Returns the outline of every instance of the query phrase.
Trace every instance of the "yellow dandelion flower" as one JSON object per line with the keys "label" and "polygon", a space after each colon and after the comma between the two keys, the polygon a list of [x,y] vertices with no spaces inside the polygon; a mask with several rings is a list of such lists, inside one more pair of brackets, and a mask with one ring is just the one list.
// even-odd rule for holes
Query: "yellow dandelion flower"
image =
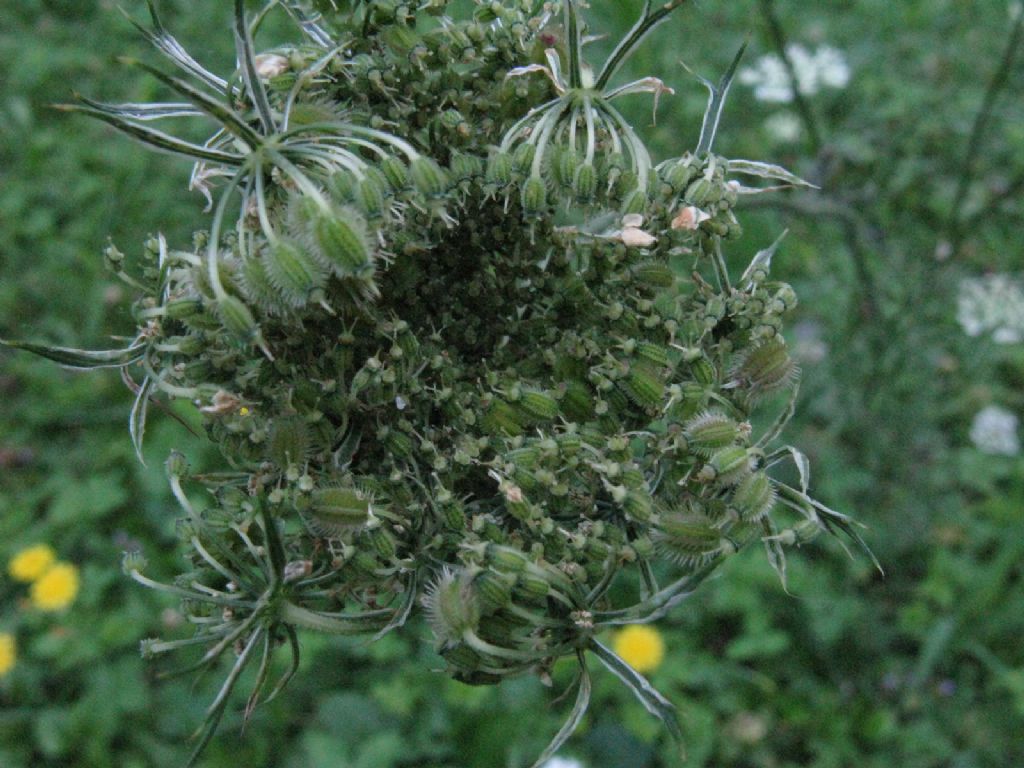
{"label": "yellow dandelion flower", "polygon": [[8,674],[14,666],[16,659],[16,644],[14,636],[9,633],[0,633],[0,679]]}
{"label": "yellow dandelion flower", "polygon": [[643,673],[652,671],[658,667],[663,660],[665,652],[664,642],[660,633],[652,627],[645,625],[631,625],[618,632],[613,641],[613,649],[619,656],[638,672]]}
{"label": "yellow dandelion flower", "polygon": [[33,583],[30,592],[30,598],[33,605],[40,610],[47,611],[58,611],[67,607],[74,601],[79,589],[79,577],[78,570],[74,565],[59,562],[54,565],[41,577]]}
{"label": "yellow dandelion flower", "polygon": [[9,562],[8,571],[13,579],[23,582],[32,582],[41,577],[56,561],[56,554],[47,544],[38,544],[19,551]]}

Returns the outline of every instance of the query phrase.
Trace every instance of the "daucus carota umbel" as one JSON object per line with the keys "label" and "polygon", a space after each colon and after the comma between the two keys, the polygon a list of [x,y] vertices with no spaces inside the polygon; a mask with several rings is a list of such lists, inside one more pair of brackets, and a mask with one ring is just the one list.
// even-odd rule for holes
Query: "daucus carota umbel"
{"label": "daucus carota umbel", "polygon": [[[480,0],[461,17],[443,0],[417,5],[380,0],[327,3],[269,2],[297,22],[297,43],[256,55],[252,38],[265,14],[250,20],[237,0],[233,25],[240,70],[223,80],[189,57],[153,14],[149,38],[182,72],[175,76],[138,64],[181,96],[180,104],[112,105],[85,100],[74,107],[156,148],[194,160],[193,183],[211,198],[212,218],[191,244],[176,250],[157,237],[134,262],[113,248],[107,261],[137,290],[138,335],[128,348],[100,353],[8,342],[74,367],[120,367],[139,393],[129,423],[139,454],[149,401],[177,397],[195,402],[227,470],[190,479],[212,491],[207,507],[195,508],[182,490],[190,470],[177,453],[166,468],[184,515],[180,531],[192,569],[171,585],[152,581],[135,553],[123,565],[133,579],[181,597],[200,630],[187,640],[146,641],[147,654],[203,644],[202,665],[213,665],[230,648],[234,658],[195,753],[210,739],[244,666],[259,665],[251,706],[262,694],[274,649],[287,646],[297,667],[301,630],[379,636],[423,616],[452,677],[473,684],[498,683],[511,675],[546,674],[562,656],[580,663],[574,712],[537,764],[553,755],[582,717],[590,693],[588,654],[610,668],[678,735],[671,704],[595,637],[607,627],[656,621],[741,546],[760,540],[784,578],[783,544],[805,540],[813,529],[856,535],[848,519],[807,496],[807,461],[796,448],[776,444],[794,405],[797,372],[778,330],[795,297],[791,288],[770,278],[771,246],[733,283],[722,250],[741,230],[733,211],[738,196],[766,191],[738,183],[737,176],[804,184],[776,165],[718,157],[710,150],[738,57],[712,93],[697,149],[658,164],[614,103],[621,94],[671,92],[653,76],[612,87],[620,63],[685,0],[645,4],[640,19],[599,69],[581,59],[584,23],[572,1]],[[213,120],[212,137],[201,145],[152,128],[154,121],[184,114]],[[753,435],[750,414],[782,389],[792,394],[772,428]],[[770,469],[785,459],[798,465],[799,489],[773,478]],[[791,528],[775,517],[795,513]]]}

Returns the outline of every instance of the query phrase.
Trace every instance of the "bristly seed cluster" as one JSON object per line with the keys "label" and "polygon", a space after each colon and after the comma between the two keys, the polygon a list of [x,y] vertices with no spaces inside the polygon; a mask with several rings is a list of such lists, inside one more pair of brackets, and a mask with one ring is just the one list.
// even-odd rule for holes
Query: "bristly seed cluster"
{"label": "bristly seed cluster", "polygon": [[[179,453],[166,463],[171,485],[185,512],[179,526],[190,566],[172,585],[151,581],[138,554],[127,556],[124,569],[138,581],[179,596],[197,631],[190,639],[145,642],[149,654],[200,645],[203,666],[232,650],[234,664],[211,711],[196,754],[210,738],[243,667],[259,667],[249,710],[267,688],[273,650],[285,644],[293,666],[273,687],[273,696],[297,668],[301,628],[380,637],[422,610],[453,678],[486,685],[526,672],[545,678],[562,656],[580,661],[579,694],[569,722],[538,762],[552,756],[580,719],[589,695],[588,653],[610,668],[677,734],[671,705],[595,637],[607,627],[655,621],[679,602],[728,555],[759,540],[784,578],[784,547],[823,530],[853,533],[849,520],[807,496],[808,461],[796,448],[776,445],[794,406],[797,369],[780,334],[783,316],[797,304],[793,289],[769,275],[776,244],[760,252],[738,281],[730,279],[723,250],[742,233],[733,209],[741,195],[771,191],[742,184],[740,177],[803,184],[778,166],[715,156],[710,150],[733,71],[714,87],[698,150],[655,164],[639,136],[614,105],[621,94],[671,92],[656,77],[610,86],[624,58],[684,0],[651,4],[601,69],[583,62],[584,23],[574,1],[479,0],[468,18],[451,18],[447,1],[351,0],[315,16],[299,2],[268,3],[296,19],[303,42],[256,55],[252,40],[265,14],[248,18],[238,0],[234,26],[240,68],[225,81],[193,60],[154,16],[144,34],[183,71],[177,77],[138,63],[181,96],[181,104],[113,105],[87,101],[74,107],[160,149],[194,160],[193,185],[209,197],[213,219],[188,247],[172,248],[159,236],[147,243],[140,263],[110,246],[107,264],[142,294],[135,306],[139,334],[127,349],[100,353],[19,345],[71,365],[121,367],[138,394],[130,424],[140,446],[150,400],[192,400],[225,460],[225,471],[193,477]],[[156,130],[153,122],[182,114],[212,118],[217,128],[203,145]],[[762,435],[750,426],[754,409],[774,403],[783,411]],[[797,465],[799,488],[773,478],[770,468],[787,459]],[[205,508],[194,507],[181,486],[188,479],[212,492]],[[789,527],[778,523],[779,512],[797,512]],[[790,391],[789,405],[767,397]]]}

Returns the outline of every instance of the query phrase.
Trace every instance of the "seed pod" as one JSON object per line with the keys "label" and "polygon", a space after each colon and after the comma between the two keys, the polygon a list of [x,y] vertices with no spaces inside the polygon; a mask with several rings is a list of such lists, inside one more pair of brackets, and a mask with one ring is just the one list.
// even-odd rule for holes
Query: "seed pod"
{"label": "seed pod", "polygon": [[380,169],[391,188],[396,191],[404,190],[407,186],[409,182],[409,178],[408,169],[402,160],[395,156],[389,155],[380,162]]}
{"label": "seed pod", "polygon": [[513,152],[512,157],[513,166],[520,172],[524,174],[530,172],[535,156],[537,148],[535,144],[524,142],[517,147]]}
{"label": "seed pod", "polygon": [[686,161],[681,161],[673,165],[666,175],[666,179],[676,192],[681,192],[685,190],[698,171],[696,167],[690,164]]}
{"label": "seed pod", "polygon": [[282,314],[288,310],[290,304],[283,300],[279,291],[270,280],[262,258],[249,258],[244,261],[239,273],[241,287],[246,299],[256,306],[263,312],[270,314]]}
{"label": "seed pod", "polygon": [[702,177],[688,185],[684,195],[686,201],[701,209],[710,204],[718,202],[722,196],[722,191],[721,186],[706,178]]}
{"label": "seed pod", "polygon": [[540,600],[546,598],[550,591],[550,585],[548,581],[539,574],[531,571],[525,571],[518,574],[516,582],[516,592],[528,600]]}
{"label": "seed pod", "polygon": [[367,492],[359,488],[338,486],[320,488],[313,491],[309,505],[304,514],[312,528],[323,536],[338,537],[348,532],[361,529],[368,522],[372,506],[372,496]]}
{"label": "seed pod", "polygon": [[582,439],[579,434],[566,432],[558,435],[555,439],[560,455],[567,457],[572,457],[579,453],[583,444]]}
{"label": "seed pod", "polygon": [[643,214],[646,210],[648,204],[648,200],[646,192],[640,189],[634,189],[625,196],[621,209],[622,215],[639,214]]}
{"label": "seed pod", "polygon": [[202,302],[199,298],[191,297],[168,300],[164,305],[164,310],[165,316],[169,319],[181,320],[190,318],[202,312],[203,307]]}
{"label": "seed pod", "polygon": [[691,374],[697,383],[701,385],[706,386],[713,384],[716,379],[716,371],[714,366],[708,358],[703,354],[690,362],[690,370]]}
{"label": "seed pod", "polygon": [[571,187],[574,182],[576,171],[579,166],[580,160],[578,153],[568,146],[560,146],[553,151],[554,159],[551,163],[550,173],[553,181],[561,187]]}
{"label": "seed pod", "polygon": [[536,467],[540,457],[540,451],[538,445],[529,445],[510,451],[505,454],[505,459],[513,463],[516,468],[529,470]]}
{"label": "seed pod", "polygon": [[395,557],[396,551],[396,544],[393,536],[382,524],[367,530],[366,535],[370,545],[379,558],[385,562],[391,561]]}
{"label": "seed pod", "polygon": [[510,573],[519,573],[525,570],[531,563],[530,559],[521,551],[510,547],[493,544],[488,544],[484,550],[484,560],[498,570]]}
{"label": "seed pod", "polygon": [[385,213],[386,207],[386,186],[387,182],[383,175],[369,173],[357,183],[355,201],[362,212],[371,219],[377,219]]}
{"label": "seed pod", "polygon": [[483,168],[480,159],[473,155],[462,153],[453,153],[450,163],[452,177],[458,182],[465,181],[472,181],[481,175]]}
{"label": "seed pod", "polygon": [[728,544],[715,524],[699,509],[685,506],[680,508],[666,511],[661,514],[652,538],[656,551],[664,557],[680,565],[691,567],[697,567],[705,563],[723,551],[723,546]]}
{"label": "seed pod", "polygon": [[748,397],[754,400],[792,385],[798,374],[798,368],[789,355],[784,341],[776,337],[748,351],[732,372],[732,377],[747,393]]}
{"label": "seed pod", "polygon": [[529,390],[522,392],[521,396],[514,404],[521,415],[528,421],[548,421],[554,418],[559,412],[559,404],[552,396],[545,392],[537,390]]}
{"label": "seed pod", "polygon": [[243,302],[232,296],[226,295],[217,301],[218,314],[225,328],[239,341],[246,344],[258,341],[260,336],[259,328],[251,312]]}
{"label": "seed pod", "polygon": [[540,176],[531,176],[527,180],[522,189],[521,200],[525,215],[532,216],[538,215],[545,211],[547,207],[547,193],[546,186],[543,180]]}
{"label": "seed pod", "polygon": [[310,433],[306,423],[300,416],[284,416],[275,419],[271,425],[267,441],[265,446],[266,458],[283,471],[293,466],[301,466],[309,457],[312,451]]}
{"label": "seed pod", "polygon": [[628,518],[640,523],[646,523],[650,521],[653,515],[654,507],[650,494],[642,490],[629,490],[621,504],[623,509]]}
{"label": "seed pod", "polygon": [[752,460],[746,448],[738,446],[729,446],[714,453],[698,475],[699,479],[709,482],[713,481],[723,485],[734,485],[747,476],[752,470]]}
{"label": "seed pod", "polygon": [[769,514],[776,501],[776,491],[774,485],[764,472],[756,472],[743,479],[734,490],[731,502],[743,521],[749,523],[759,522]]}
{"label": "seed pod", "polygon": [[491,153],[488,160],[485,179],[487,183],[501,189],[510,184],[512,180],[513,168],[512,159],[510,155],[501,151],[496,151]]}
{"label": "seed pod", "polygon": [[586,422],[593,418],[594,412],[594,397],[591,389],[584,383],[578,380],[570,380],[559,385],[560,394],[559,405],[561,411],[570,422]]}
{"label": "seed pod", "polygon": [[578,202],[583,203],[587,203],[592,202],[596,194],[598,178],[596,170],[592,163],[583,163],[576,171],[573,181],[573,192]]}
{"label": "seed pod", "polygon": [[511,604],[513,590],[516,583],[516,578],[513,574],[501,573],[490,570],[481,570],[475,577],[473,582],[482,610],[487,613],[491,613],[506,607]]}
{"label": "seed pod", "polygon": [[646,479],[642,470],[634,464],[627,464],[621,468],[621,482],[627,489],[636,490],[644,488],[646,484]]}
{"label": "seed pod", "polygon": [[640,342],[636,348],[635,353],[638,358],[659,368],[667,367],[669,362],[669,350],[664,346],[647,342]]}
{"label": "seed pod", "polygon": [[483,416],[480,425],[489,433],[497,435],[506,434],[512,436],[523,434],[523,427],[518,412],[509,404],[503,400],[495,398]]}
{"label": "seed pod", "polygon": [[631,266],[630,271],[635,280],[642,285],[654,288],[666,288],[674,285],[676,277],[670,266],[666,263],[657,259],[652,258],[643,260]]}
{"label": "seed pod", "polygon": [[421,155],[411,162],[410,175],[415,189],[426,198],[434,199],[442,197],[446,194],[449,186],[449,181],[447,173],[431,158]]}
{"label": "seed pod", "polygon": [[[273,243],[263,253],[261,259],[266,277],[282,301],[290,306],[297,308],[305,305],[313,292],[323,287],[326,281],[326,276],[322,267],[316,263],[312,257],[295,243],[283,239]],[[250,269],[248,277],[255,276]]]}
{"label": "seed pod", "polygon": [[308,232],[313,246],[312,253],[324,266],[340,277],[363,276],[372,271],[372,257],[365,220],[354,208],[338,206],[328,210],[322,209],[313,199],[299,198],[293,203],[291,218],[303,225],[303,229]]}
{"label": "seed pod", "polygon": [[703,456],[709,456],[719,450],[732,445],[740,439],[741,431],[738,423],[719,411],[705,411],[687,422],[684,428],[684,434],[693,450]]}
{"label": "seed pod", "polygon": [[633,366],[624,380],[620,381],[619,385],[623,391],[634,403],[643,408],[654,408],[661,405],[664,396],[665,386],[664,381],[652,371],[646,369],[642,366]]}
{"label": "seed pod", "polygon": [[415,446],[411,437],[398,429],[391,427],[384,427],[376,433],[379,440],[389,455],[396,459],[403,460],[411,460]]}
{"label": "seed pod", "polygon": [[465,577],[465,572],[458,575],[446,567],[435,582],[428,587],[423,598],[424,606],[435,637],[440,645],[459,643],[467,632],[474,632],[479,624],[480,613],[477,595],[471,580]]}

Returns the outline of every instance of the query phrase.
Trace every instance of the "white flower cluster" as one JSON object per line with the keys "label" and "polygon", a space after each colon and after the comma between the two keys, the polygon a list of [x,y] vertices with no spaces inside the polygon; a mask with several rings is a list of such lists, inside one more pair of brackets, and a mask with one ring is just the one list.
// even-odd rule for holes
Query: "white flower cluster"
{"label": "white flower cluster", "polygon": [[962,281],[959,288],[957,319],[967,336],[975,337],[991,332],[993,341],[1000,344],[1014,344],[1024,341],[1024,285],[1021,280],[1005,274],[995,274],[977,278],[969,278]]}
{"label": "white flower cluster", "polygon": [[[786,49],[786,54],[793,67],[796,79],[795,88],[801,95],[812,96],[824,88],[842,89],[850,82],[851,70],[842,52],[830,46],[822,46],[813,51],[800,44],[790,44]],[[794,87],[782,57],[775,54],[768,54],[759,58],[752,66],[741,69],[738,76],[741,83],[754,88],[754,97],[760,101],[776,103],[791,103],[795,97]]]}
{"label": "white flower cluster", "polygon": [[554,757],[543,764],[542,768],[585,768],[585,766],[580,762],[572,758]]}
{"label": "white flower cluster", "polygon": [[1018,417],[1011,412],[998,406],[991,405],[984,408],[975,415],[969,434],[972,441],[980,451],[990,454],[1009,456],[1015,456],[1020,453],[1021,447],[1018,435]]}
{"label": "white flower cluster", "polygon": [[782,111],[772,115],[765,120],[764,127],[769,136],[781,144],[786,144],[795,142],[802,136],[803,128],[800,119],[796,114],[790,111]]}

